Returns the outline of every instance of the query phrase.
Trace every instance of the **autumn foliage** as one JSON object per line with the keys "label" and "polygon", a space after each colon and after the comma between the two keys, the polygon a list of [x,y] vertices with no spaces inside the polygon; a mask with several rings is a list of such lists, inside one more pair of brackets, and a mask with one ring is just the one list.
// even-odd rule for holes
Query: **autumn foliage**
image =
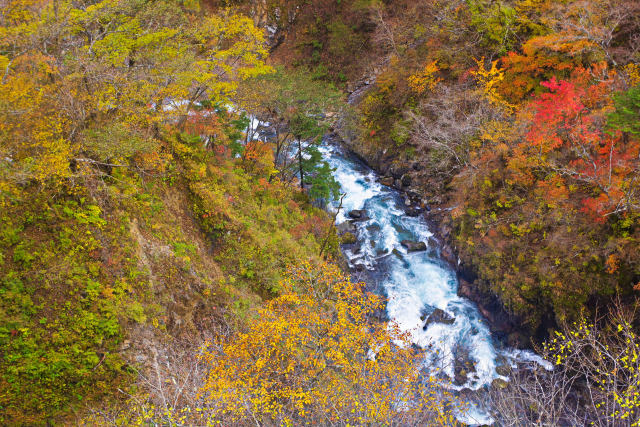
{"label": "autumn foliage", "polygon": [[450,425],[455,422],[452,411],[455,400],[434,378],[420,372],[420,355],[412,350],[406,337],[393,325],[378,321],[375,316],[384,306],[381,297],[364,292],[362,284],[355,284],[341,274],[336,266],[328,265],[313,266],[303,263],[291,270],[281,284],[281,295],[270,301],[256,313],[247,330],[219,346],[211,346],[204,356],[211,369],[203,391],[206,397],[207,407],[218,418],[233,423],[255,422],[275,425],[308,423],[331,424],[389,424],[397,421],[415,425],[425,421],[432,425]]}
{"label": "autumn foliage", "polygon": [[422,193],[424,204],[450,208],[451,215],[435,214],[460,255],[462,269],[479,292],[498,297],[515,322],[540,339],[561,322],[578,319],[581,313],[604,305],[616,293],[635,300],[634,286],[640,281],[638,249],[640,142],[638,135],[638,11],[637,2],[589,0],[579,1],[517,0],[423,1],[370,7],[367,22],[377,22],[369,40],[378,42],[376,55],[386,59],[376,70],[375,82],[357,98],[360,115],[350,126],[359,130],[357,139],[344,132],[352,147],[387,176],[411,175],[413,184],[406,189]]}

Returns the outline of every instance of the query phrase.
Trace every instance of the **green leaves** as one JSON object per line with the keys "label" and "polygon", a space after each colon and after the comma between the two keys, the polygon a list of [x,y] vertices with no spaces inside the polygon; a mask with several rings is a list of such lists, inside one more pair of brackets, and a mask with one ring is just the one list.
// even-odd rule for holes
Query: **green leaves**
{"label": "green leaves", "polygon": [[497,54],[505,54],[514,47],[514,44],[517,40],[513,31],[516,21],[516,11],[511,7],[502,3],[501,1],[496,2],[484,0],[472,0],[468,2],[472,17],[471,22],[483,36],[484,42],[487,47],[495,50]]}
{"label": "green leaves", "polygon": [[618,131],[634,135],[640,135],[640,86],[636,86],[629,89],[625,92],[619,93],[613,96],[615,109],[607,118],[607,128],[613,132]]}

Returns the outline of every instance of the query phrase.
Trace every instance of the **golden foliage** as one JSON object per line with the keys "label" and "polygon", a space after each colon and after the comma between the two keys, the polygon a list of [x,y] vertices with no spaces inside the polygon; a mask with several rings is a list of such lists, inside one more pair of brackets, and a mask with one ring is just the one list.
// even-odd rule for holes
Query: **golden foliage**
{"label": "golden foliage", "polygon": [[433,91],[435,87],[442,79],[434,76],[439,70],[436,59],[434,61],[427,63],[422,70],[408,77],[408,84],[412,91],[416,93],[421,94],[428,90]]}
{"label": "golden foliage", "polygon": [[487,70],[484,65],[485,61],[484,56],[480,59],[475,59],[478,69],[471,72],[475,77],[481,90],[490,102],[510,114],[516,107],[504,100],[498,92],[497,86],[504,78],[504,74],[503,70],[497,67],[497,60],[491,62],[491,68]]}
{"label": "golden foliage", "polygon": [[[227,101],[233,95],[238,81],[271,71],[265,63],[267,53],[263,31],[254,26],[250,18],[225,12],[205,15],[186,10],[169,1],[151,3],[115,0],[104,0],[85,6],[69,1],[12,0],[1,5],[0,46],[3,53],[0,57],[0,129],[3,139],[3,159],[8,159],[6,179],[16,184],[30,182],[58,182],[82,172],[81,168],[74,168],[73,163],[79,161],[86,165],[122,164],[133,155],[145,152],[144,146],[122,149],[121,145],[133,141],[147,142],[157,137],[159,124],[170,122],[182,125],[197,103],[205,99],[214,104]],[[105,130],[117,122],[122,138],[111,138]],[[107,139],[91,142],[92,147],[87,146],[86,135],[102,134]],[[99,153],[90,150],[99,146]]]}
{"label": "golden foliage", "polygon": [[441,389],[433,378],[424,378],[418,368],[420,357],[410,347],[406,337],[393,325],[375,321],[373,315],[384,306],[380,297],[363,292],[362,284],[355,284],[343,277],[335,265],[323,265],[316,267],[303,263],[291,271],[281,283],[282,294],[260,309],[248,330],[222,345],[219,352],[210,347],[205,356],[211,369],[203,392],[217,417],[234,422],[254,420],[261,423],[269,420],[286,425],[302,419],[306,422],[333,423],[338,421],[358,425],[387,424],[396,417],[428,419],[430,424],[450,425],[456,421],[450,410],[445,410],[442,405],[455,399]]}
{"label": "golden foliage", "polygon": [[629,63],[624,67],[629,79],[629,85],[631,86],[635,86],[640,85],[640,65],[635,63]]}

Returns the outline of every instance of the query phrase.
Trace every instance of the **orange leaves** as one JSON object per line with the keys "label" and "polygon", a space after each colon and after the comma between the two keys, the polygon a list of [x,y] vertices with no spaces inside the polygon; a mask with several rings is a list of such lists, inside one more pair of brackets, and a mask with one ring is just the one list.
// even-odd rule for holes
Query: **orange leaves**
{"label": "orange leaves", "polygon": [[545,36],[534,37],[522,45],[522,54],[511,52],[501,59],[505,75],[504,79],[497,88],[500,93],[512,102],[522,102],[529,93],[540,91],[539,82],[555,77],[568,77],[575,68],[581,67],[582,62],[557,50],[558,35]]}
{"label": "orange leaves", "polygon": [[564,180],[559,175],[555,175],[546,180],[542,180],[537,183],[537,187],[536,193],[540,198],[546,202],[549,207],[554,208],[564,203],[569,197],[569,190],[565,184]]}
{"label": "orange leaves", "polygon": [[269,177],[274,169],[274,157],[272,145],[258,140],[250,141],[245,145],[242,157],[242,163],[246,170],[257,175],[263,175]]}
{"label": "orange leaves", "polygon": [[223,129],[223,123],[220,117],[211,109],[201,109],[203,110],[191,112],[184,124],[184,130],[190,134],[195,135],[206,135],[211,141],[212,146],[213,141],[220,142],[226,142],[226,136]]}
{"label": "orange leaves", "polygon": [[584,39],[580,40],[562,33],[555,33],[544,36],[534,37],[527,42],[523,47],[523,52],[527,55],[534,55],[535,53],[545,49],[552,52],[558,52],[570,56],[575,56],[589,50],[597,48],[597,46],[594,42]]}
{"label": "orange leaves", "polygon": [[610,254],[605,263],[606,270],[608,274],[613,274],[618,270],[619,266],[619,260],[616,254]]}

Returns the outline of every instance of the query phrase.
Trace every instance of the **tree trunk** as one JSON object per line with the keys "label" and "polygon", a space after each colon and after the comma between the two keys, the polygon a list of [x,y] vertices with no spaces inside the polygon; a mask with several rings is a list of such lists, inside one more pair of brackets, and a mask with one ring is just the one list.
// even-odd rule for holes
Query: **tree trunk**
{"label": "tree trunk", "polygon": [[302,148],[301,141],[299,137],[296,137],[298,144],[299,151],[298,154],[299,165],[300,183],[300,188],[304,190],[303,171],[303,166],[302,159],[303,161],[302,154]]}

